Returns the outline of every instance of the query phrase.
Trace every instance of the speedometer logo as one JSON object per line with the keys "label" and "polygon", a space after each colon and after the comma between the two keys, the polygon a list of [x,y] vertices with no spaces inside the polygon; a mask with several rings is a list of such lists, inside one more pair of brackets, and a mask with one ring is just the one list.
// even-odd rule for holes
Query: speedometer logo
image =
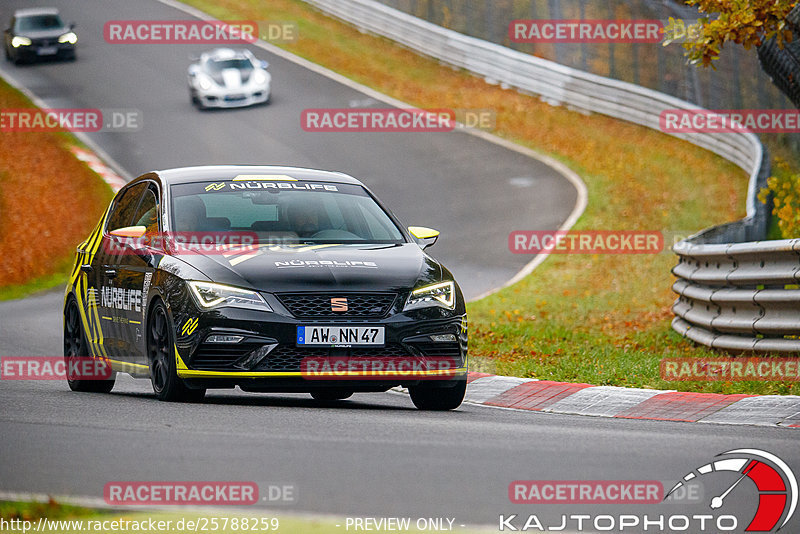
{"label": "speedometer logo", "polygon": [[747,527],[745,532],[777,532],[790,520],[796,510],[798,499],[798,485],[795,475],[785,462],[771,453],[756,449],[736,449],[717,455],[720,459],[704,465],[685,475],[666,495],[665,499],[690,481],[714,473],[726,472],[739,474],[723,491],[710,498],[709,507],[714,510],[722,508],[729,496],[743,486],[745,479],[749,479],[757,488],[758,505],[755,515]]}

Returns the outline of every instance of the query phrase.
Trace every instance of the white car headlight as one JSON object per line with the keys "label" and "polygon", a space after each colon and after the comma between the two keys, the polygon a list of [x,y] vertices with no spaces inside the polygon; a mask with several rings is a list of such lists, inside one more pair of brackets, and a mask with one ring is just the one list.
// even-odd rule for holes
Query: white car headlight
{"label": "white car headlight", "polygon": [[21,36],[14,36],[11,41],[12,47],[17,48],[21,46],[28,46],[32,44],[31,39]]}
{"label": "white car headlight", "polygon": [[67,32],[69,33],[64,34],[59,37],[58,42],[63,44],[66,43],[72,44],[76,44],[77,40],[77,35],[73,32]]}
{"label": "white car headlight", "polygon": [[202,74],[198,74],[198,85],[201,90],[206,91],[210,90],[213,86],[212,81],[206,76]]}
{"label": "white car headlight", "polygon": [[266,83],[268,79],[267,75],[264,71],[260,70],[256,70],[254,73],[253,78],[253,82],[257,85],[262,85]]}
{"label": "white car headlight", "polygon": [[455,308],[455,285],[453,281],[447,281],[426,286],[413,290],[404,307],[404,310],[416,309],[424,307],[437,306],[452,310]]}
{"label": "white car headlight", "polygon": [[234,307],[251,309],[270,312],[273,311],[260,294],[254,291],[246,290],[226,285],[206,282],[189,281],[187,282],[196,301],[200,308],[204,310],[209,310],[224,307]]}

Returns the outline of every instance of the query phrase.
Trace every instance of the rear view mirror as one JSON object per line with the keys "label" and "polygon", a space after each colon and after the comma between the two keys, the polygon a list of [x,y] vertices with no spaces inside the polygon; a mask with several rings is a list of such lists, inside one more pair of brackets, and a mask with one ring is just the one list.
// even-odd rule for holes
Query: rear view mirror
{"label": "rear view mirror", "polygon": [[418,240],[420,246],[424,249],[434,245],[438,239],[440,232],[437,230],[425,227],[411,226],[407,228],[411,235]]}

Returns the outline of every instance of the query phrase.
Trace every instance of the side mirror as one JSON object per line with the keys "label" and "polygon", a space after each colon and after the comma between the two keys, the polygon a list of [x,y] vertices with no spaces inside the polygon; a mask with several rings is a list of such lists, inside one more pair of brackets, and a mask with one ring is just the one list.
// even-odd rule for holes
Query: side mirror
{"label": "side mirror", "polygon": [[76,26],[76,23],[72,22],[68,24],[68,26],[70,31],[74,30]]}
{"label": "side mirror", "polygon": [[440,232],[437,230],[425,227],[412,226],[408,227],[409,233],[419,242],[420,246],[424,249],[434,245],[438,239]]}
{"label": "side mirror", "polygon": [[110,235],[117,237],[124,238],[131,238],[136,239],[141,238],[145,234],[147,230],[145,226],[131,226],[117,229],[110,232]]}
{"label": "side mirror", "polygon": [[262,60],[260,63],[261,68],[265,70],[269,68],[269,62]]}

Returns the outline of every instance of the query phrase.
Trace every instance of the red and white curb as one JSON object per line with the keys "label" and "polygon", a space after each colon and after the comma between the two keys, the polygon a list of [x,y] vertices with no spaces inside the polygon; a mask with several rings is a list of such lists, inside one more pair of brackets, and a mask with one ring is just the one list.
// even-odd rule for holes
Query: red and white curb
{"label": "red and white curb", "polygon": [[115,172],[108,166],[96,155],[92,152],[77,146],[71,146],[70,149],[79,160],[86,162],[89,167],[96,173],[116,192],[127,183],[124,179]]}
{"label": "red and white curb", "polygon": [[738,425],[774,426],[800,428],[800,396],[761,396],[737,394],[731,395],[657,390],[591,385],[499,376],[482,373],[469,373],[465,402],[490,406],[550,413],[583,415],[632,419],[642,419]]}

